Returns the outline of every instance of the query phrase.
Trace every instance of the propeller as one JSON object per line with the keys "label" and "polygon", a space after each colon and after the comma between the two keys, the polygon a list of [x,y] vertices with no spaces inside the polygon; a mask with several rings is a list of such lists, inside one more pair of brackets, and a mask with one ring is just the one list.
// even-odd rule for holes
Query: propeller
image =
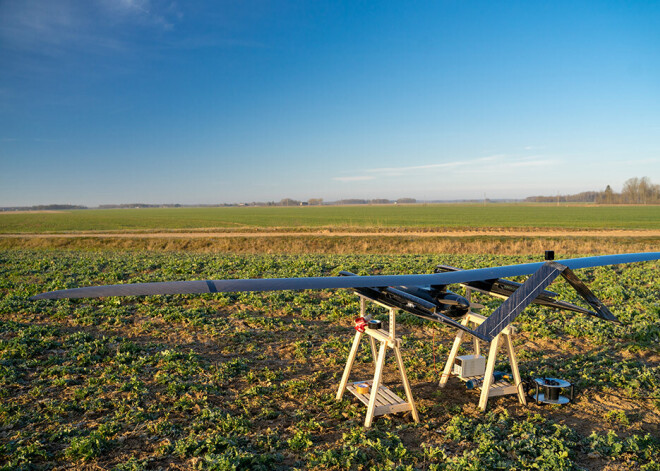
{"label": "propeller", "polygon": [[455,305],[468,306],[469,304],[470,309],[474,309],[479,310],[484,308],[485,306],[482,304],[472,301],[468,301],[468,305],[459,301],[452,299],[450,299],[446,298],[438,301],[442,303],[450,305]]}
{"label": "propeller", "polygon": [[449,293],[444,297],[438,297],[438,302],[443,303],[441,304],[460,306],[467,308],[478,310],[484,308],[485,306],[479,303],[470,300],[462,296],[458,295],[454,293]]}

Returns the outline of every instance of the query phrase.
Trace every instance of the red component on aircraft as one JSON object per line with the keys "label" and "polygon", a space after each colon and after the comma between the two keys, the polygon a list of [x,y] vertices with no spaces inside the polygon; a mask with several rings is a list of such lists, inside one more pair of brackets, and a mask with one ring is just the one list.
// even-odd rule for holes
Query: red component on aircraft
{"label": "red component on aircraft", "polygon": [[354,319],[355,323],[355,330],[362,333],[364,332],[367,325],[367,322],[364,317],[358,317]]}

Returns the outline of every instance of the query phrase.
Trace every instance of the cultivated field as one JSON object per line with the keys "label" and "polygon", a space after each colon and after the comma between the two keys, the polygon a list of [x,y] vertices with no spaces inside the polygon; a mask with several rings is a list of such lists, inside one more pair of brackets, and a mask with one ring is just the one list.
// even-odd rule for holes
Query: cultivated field
{"label": "cultivated field", "polygon": [[373,205],[306,207],[229,207],[207,208],[160,208],[62,211],[46,212],[0,213],[0,233],[32,233],[98,231],[164,231],[190,229],[225,229],[258,230],[280,228],[296,229],[325,228],[333,230],[347,228],[380,228],[384,229],[417,228],[433,229],[442,228],[466,229],[471,228],[512,228],[613,229],[660,230],[660,206],[616,206],[497,204],[478,205],[474,204],[431,204],[427,205]]}
{"label": "cultivated field", "polygon": [[643,206],[513,205],[509,204],[471,205],[446,204],[442,205],[287,207],[260,208],[256,207],[93,210],[12,214],[0,212],[0,249],[30,248],[192,251],[218,253],[283,253],[382,254],[497,253],[510,255],[539,253],[550,247],[562,254],[647,251],[657,249],[660,238],[660,206]]}
{"label": "cultivated field", "polygon": [[[373,234],[383,223],[342,221],[342,226],[363,229],[368,235],[317,235],[318,228],[334,233],[330,224],[308,222],[300,231],[315,230],[315,235],[237,236],[211,238],[206,246],[175,245],[203,239],[201,234],[191,237],[64,237],[58,234],[48,238],[10,237],[0,238],[0,334],[0,465],[4,469],[416,469],[645,469],[660,469],[660,315],[658,262],[583,270],[576,272],[623,322],[616,325],[537,307],[530,308],[514,323],[520,328],[515,343],[524,379],[546,376],[564,378],[576,384],[576,400],[567,406],[521,406],[513,396],[491,399],[485,414],[477,409],[478,396],[453,377],[445,390],[436,386],[455,331],[405,314],[398,316],[404,359],[422,421],[416,425],[407,413],[376,418],[372,429],[362,428],[365,407],[349,394],[339,403],[334,397],[353,336],[352,321],[358,309],[357,296],[346,290],[333,291],[118,298],[30,302],[26,298],[41,291],[97,284],[195,279],[320,276],[347,270],[362,274],[429,273],[437,263],[469,268],[538,261],[540,250],[568,244],[562,254],[626,251],[634,244],[647,244],[649,250],[658,250],[658,210],[640,207],[636,216],[562,218],[553,226],[478,222],[476,205],[469,224],[456,222],[456,227],[498,228],[530,235],[455,236],[456,248],[482,254],[451,255],[435,236],[413,235],[393,224],[384,234]],[[161,221],[139,219],[102,226],[100,222],[35,222],[34,215],[0,215],[2,232],[159,230],[224,227],[215,220],[192,217],[194,210],[183,209],[189,217],[170,220],[157,210],[123,210],[130,214],[153,211]],[[352,380],[369,379],[374,371],[365,341]],[[645,232],[646,236],[568,236],[564,233],[610,229]],[[270,233],[287,219],[271,216],[272,226],[263,218],[243,231]],[[386,385],[403,394],[391,354],[384,374]],[[572,290],[561,280],[550,287],[566,300],[580,303]],[[481,296],[487,315],[500,301]],[[451,225],[416,225],[417,233]],[[254,208],[218,208],[246,215]],[[268,208],[302,212],[327,208]],[[506,357],[502,355],[496,369],[507,371]],[[533,236],[540,227],[557,235]],[[386,311],[372,309],[379,319],[386,320]],[[418,252],[401,256],[406,247]],[[112,245],[127,240],[135,246]],[[459,243],[474,236],[473,245]]]}

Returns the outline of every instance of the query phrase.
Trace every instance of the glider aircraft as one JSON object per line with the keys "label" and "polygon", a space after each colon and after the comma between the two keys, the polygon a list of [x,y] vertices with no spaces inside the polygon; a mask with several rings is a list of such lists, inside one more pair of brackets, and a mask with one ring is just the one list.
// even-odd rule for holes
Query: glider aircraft
{"label": "glider aircraft", "polygon": [[[647,252],[589,257],[465,270],[439,265],[432,274],[359,276],[348,272],[341,272],[340,276],[322,277],[209,280],[158,282],[84,287],[47,292],[32,296],[31,300],[55,299],[94,298],[116,296],[138,296],[176,294],[195,294],[229,292],[256,292],[286,290],[324,289],[352,289],[358,294],[387,306],[400,309],[427,320],[444,323],[467,332],[480,339],[490,341],[518,316],[529,304],[534,303],[589,315],[613,322],[620,322],[574,273],[573,270],[594,267],[656,260],[660,259],[660,252]],[[473,330],[457,321],[472,309],[478,309],[483,306],[447,289],[448,285],[461,284],[468,289],[506,299],[479,327]],[[545,289],[560,275],[580,294],[593,310],[586,309],[577,305],[555,299],[557,294]],[[532,275],[523,283],[518,283],[505,278]]]}

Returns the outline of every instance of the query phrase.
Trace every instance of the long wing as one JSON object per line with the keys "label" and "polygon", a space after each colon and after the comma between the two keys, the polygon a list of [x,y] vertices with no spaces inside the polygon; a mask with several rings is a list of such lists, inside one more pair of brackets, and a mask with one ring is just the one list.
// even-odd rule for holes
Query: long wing
{"label": "long wing", "polygon": [[[115,296],[130,296],[180,294],[196,294],[226,292],[253,292],[287,290],[356,288],[444,285],[534,274],[544,262],[532,263],[430,274],[333,277],[244,279],[159,282],[96,286],[46,292],[33,296],[30,300],[78,298],[93,298]],[[577,269],[609,265],[656,260],[660,259],[660,252],[641,253],[610,255],[561,260],[556,261],[572,269]]]}

